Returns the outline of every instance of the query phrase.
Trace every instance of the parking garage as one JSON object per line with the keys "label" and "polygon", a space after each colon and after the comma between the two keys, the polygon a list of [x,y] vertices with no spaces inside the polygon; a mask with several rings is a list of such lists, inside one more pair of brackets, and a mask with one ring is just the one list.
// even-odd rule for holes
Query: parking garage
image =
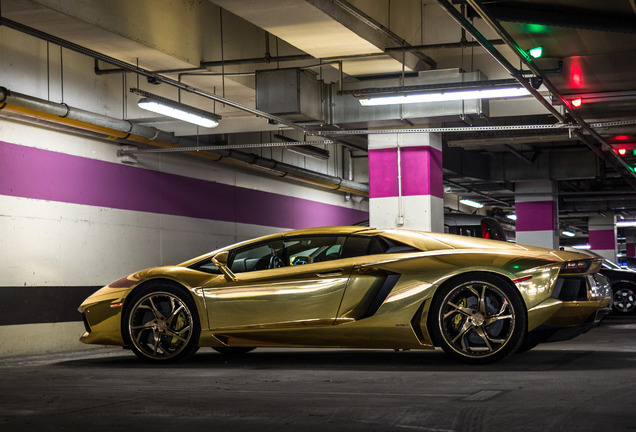
{"label": "parking garage", "polygon": [[[633,2],[527,1],[460,1],[184,0],[98,1],[4,0],[0,5],[0,372],[3,380],[0,413],[3,430],[217,427],[223,430],[597,430],[634,428],[634,347],[636,280],[629,268],[636,255],[635,9]],[[146,268],[176,265],[239,242],[281,232],[350,225],[373,229],[457,234],[581,254],[581,260],[607,261],[599,270],[611,291],[610,313],[599,326],[576,338],[526,347],[494,364],[466,366],[451,360],[441,350],[395,349],[315,347],[261,347],[246,355],[223,355],[204,346],[191,358],[179,364],[148,365],[120,346],[82,344],[79,339],[92,325],[77,309],[97,289]],[[380,310],[396,277],[388,271],[375,299],[358,315],[361,320]],[[394,324],[396,334],[425,315],[428,306],[417,306],[410,322]],[[285,257],[289,265],[313,263],[314,255]],[[213,261],[229,282],[235,276],[222,261]],[[344,239],[323,252],[346,250]],[[409,248],[387,243],[384,252]],[[414,330],[425,346],[429,335]],[[218,337],[210,347],[232,341]],[[246,318],[237,307],[236,322]],[[176,109],[188,117],[173,118]]]}

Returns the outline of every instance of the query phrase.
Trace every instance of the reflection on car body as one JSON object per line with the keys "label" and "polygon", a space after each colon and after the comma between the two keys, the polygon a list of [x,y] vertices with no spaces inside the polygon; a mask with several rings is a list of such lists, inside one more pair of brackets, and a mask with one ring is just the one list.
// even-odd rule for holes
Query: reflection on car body
{"label": "reflection on car body", "polygon": [[137,356],[150,362],[172,362],[192,356],[199,347],[208,346],[222,352],[245,352],[259,346],[342,347],[402,349],[432,349],[437,345],[457,360],[468,363],[489,363],[542,341],[570,338],[597,325],[607,312],[610,299],[605,293],[606,283],[597,276],[601,261],[577,254],[509,243],[451,235],[402,230],[382,230],[360,227],[329,227],[291,231],[262,237],[223,248],[173,266],[158,267],[134,273],[104,287],[85,300],[80,307],[87,330],[80,339],[86,343],[121,345],[132,349]]}

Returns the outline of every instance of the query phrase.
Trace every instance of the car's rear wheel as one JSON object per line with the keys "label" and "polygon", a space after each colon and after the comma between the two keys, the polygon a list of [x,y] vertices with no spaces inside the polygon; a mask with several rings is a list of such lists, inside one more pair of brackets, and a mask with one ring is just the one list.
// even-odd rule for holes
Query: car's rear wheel
{"label": "car's rear wheel", "polygon": [[614,288],[613,303],[613,307],[615,311],[621,314],[631,314],[635,312],[636,308],[636,292],[635,288],[618,286]]}
{"label": "car's rear wheel", "polygon": [[484,364],[499,360],[516,351],[523,341],[527,330],[527,318],[523,300],[513,284],[498,276],[486,274],[474,274],[457,277],[439,289],[433,301],[429,318],[429,326],[436,342],[447,354],[464,363],[471,364]]}
{"label": "car's rear wheel", "polygon": [[200,334],[200,325],[198,315],[193,300],[183,288],[168,284],[152,284],[144,288],[135,295],[128,304],[124,316],[123,324],[125,340],[135,354],[143,360],[156,363],[166,363],[179,361],[192,356],[198,349],[198,342]]}

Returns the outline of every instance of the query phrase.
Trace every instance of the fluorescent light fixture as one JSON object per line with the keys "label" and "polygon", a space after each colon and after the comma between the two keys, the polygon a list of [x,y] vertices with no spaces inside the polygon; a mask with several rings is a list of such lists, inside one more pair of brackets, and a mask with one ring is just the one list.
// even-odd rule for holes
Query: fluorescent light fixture
{"label": "fluorescent light fixture", "polygon": [[511,87],[505,87],[467,90],[462,90],[428,93],[411,93],[409,94],[361,97],[359,101],[362,106],[371,106],[401,104],[452,101],[476,99],[485,99],[526,96],[530,94],[526,88],[519,86],[513,86]]}
{"label": "fluorescent light fixture", "polygon": [[135,88],[131,88],[130,91],[144,97],[138,101],[138,106],[143,109],[191,123],[208,128],[212,128],[218,126],[221,116],[213,113],[178,102]]}
{"label": "fluorescent light fixture", "polygon": [[636,220],[633,220],[629,221],[618,221],[616,224],[617,227],[636,227]]}
{"label": "fluorescent light fixture", "polygon": [[563,230],[565,231],[562,231],[562,234],[569,237],[574,237],[575,235],[576,234],[572,232],[567,230]]}
{"label": "fluorescent light fixture", "polygon": [[468,206],[473,207],[478,209],[483,207],[483,204],[469,199],[460,199],[460,203]]}
{"label": "fluorescent light fixture", "polygon": [[578,249],[584,250],[588,250],[592,248],[591,247],[589,244],[584,244],[586,245],[577,245],[573,246],[573,248]]}
{"label": "fluorescent light fixture", "polygon": [[507,218],[511,220],[516,221],[517,219],[517,215],[515,214],[510,214],[506,215]]}

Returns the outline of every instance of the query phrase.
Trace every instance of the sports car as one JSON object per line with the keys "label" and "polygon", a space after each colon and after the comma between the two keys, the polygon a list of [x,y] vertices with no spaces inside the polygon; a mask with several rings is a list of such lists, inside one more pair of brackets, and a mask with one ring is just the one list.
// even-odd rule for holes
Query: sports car
{"label": "sports car", "polygon": [[151,268],[124,277],[95,292],[79,306],[87,331],[80,337],[84,343],[120,345],[131,349],[141,359],[156,363],[173,362],[191,357],[200,347],[211,347],[223,353],[243,353],[258,347],[335,347],[384,349],[442,349],[453,358],[472,365],[496,361],[539,342],[571,338],[597,325],[609,310],[610,296],[606,280],[596,275],[601,261],[567,252],[453,235],[394,229],[385,230],[353,226],[317,228],[283,232],[235,244],[173,266]]}

